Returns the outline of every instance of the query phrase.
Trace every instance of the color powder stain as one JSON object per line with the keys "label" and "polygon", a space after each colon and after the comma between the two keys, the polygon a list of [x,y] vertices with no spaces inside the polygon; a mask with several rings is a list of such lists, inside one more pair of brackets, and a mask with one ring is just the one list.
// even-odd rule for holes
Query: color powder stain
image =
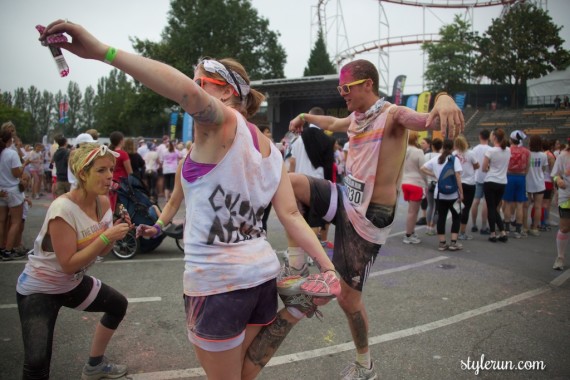
{"label": "color powder stain", "polygon": [[329,329],[324,337],[325,342],[330,343],[334,343],[334,340],[335,334],[333,330]]}

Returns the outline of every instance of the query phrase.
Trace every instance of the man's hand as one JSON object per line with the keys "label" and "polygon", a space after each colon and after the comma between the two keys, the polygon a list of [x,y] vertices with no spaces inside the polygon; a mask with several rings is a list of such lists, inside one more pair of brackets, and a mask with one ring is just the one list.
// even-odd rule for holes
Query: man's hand
{"label": "man's hand", "polygon": [[452,139],[464,131],[464,119],[463,114],[449,95],[441,95],[438,99],[432,110],[429,114],[426,124],[426,128],[432,125],[432,123],[436,122],[435,118],[439,116],[440,128],[442,135],[450,139]]}
{"label": "man's hand", "polygon": [[302,132],[305,121],[299,115],[290,121],[289,127],[289,131],[296,133],[300,133]]}

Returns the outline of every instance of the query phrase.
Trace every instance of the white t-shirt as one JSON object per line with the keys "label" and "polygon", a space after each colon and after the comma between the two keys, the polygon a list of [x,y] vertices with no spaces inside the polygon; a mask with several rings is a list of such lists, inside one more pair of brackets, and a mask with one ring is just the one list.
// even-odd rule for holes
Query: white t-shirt
{"label": "white t-shirt", "polygon": [[528,172],[526,176],[526,191],[530,193],[535,193],[540,192],[545,190],[545,178],[544,171],[548,169],[548,160],[547,156],[545,152],[534,152],[530,151],[530,164]]}
{"label": "white t-shirt", "polygon": [[44,238],[48,233],[49,222],[54,219],[61,218],[75,230],[76,234],[77,250],[82,250],[100,236],[99,235],[112,226],[113,220],[110,207],[98,222],[90,217],[75,203],[64,195],[57,198],[51,203],[38,236],[34,243],[34,254],[28,256],[28,261],[17,283],[17,292],[23,295],[28,295],[36,293],[53,294],[62,294],[70,291],[80,284],[87,269],[94,263],[96,259],[74,274],[67,274],[62,269],[55,252],[44,250],[43,245]]}
{"label": "white t-shirt", "polygon": [[[447,157],[441,165],[438,161],[440,155],[438,152],[438,156],[431,159],[423,165],[425,168],[430,170],[435,173],[436,178],[439,178],[444,166],[447,161]],[[452,194],[442,194],[438,196],[438,186],[436,186],[434,193],[434,199],[438,199],[447,200],[454,200],[458,198],[459,194],[457,191]],[[462,167],[459,159],[454,159],[454,172],[462,172]]]}
{"label": "white t-shirt", "polygon": [[476,183],[475,179],[476,175],[476,172],[474,168],[474,164],[479,163],[473,151],[468,150],[462,153],[455,151],[453,153],[459,160],[461,164],[462,168],[461,178],[462,184],[471,185],[475,185]]}
{"label": "white t-shirt", "polygon": [[146,143],[143,144],[137,148],[137,153],[144,159],[145,159],[146,155],[149,151],[149,149]]}
{"label": "white t-shirt", "polygon": [[295,172],[322,179],[324,179],[324,171],[323,167],[315,168],[312,164],[306,151],[302,137],[298,137],[294,142],[291,147],[291,155],[295,160]]}
{"label": "white t-shirt", "polygon": [[8,190],[12,189],[17,187],[19,183],[19,179],[15,177],[12,173],[12,169],[17,168],[23,166],[17,152],[9,148],[5,148],[0,155],[0,188]]}
{"label": "white t-shirt", "polygon": [[407,147],[405,159],[404,164],[404,168],[402,180],[402,184],[414,185],[419,187],[426,188],[426,182],[424,174],[419,170],[425,162],[425,158],[424,154],[422,150],[416,147],[408,145]]}
{"label": "white t-shirt", "polygon": [[485,154],[491,147],[487,144],[479,144],[473,148],[473,152],[480,166],[475,172],[475,179],[476,183],[481,183],[485,182],[485,178],[487,174],[487,173],[482,170],[483,162],[485,155]]}
{"label": "white t-shirt", "polygon": [[507,172],[510,158],[511,154],[510,148],[505,148],[504,150],[500,147],[492,147],[485,153],[485,157],[489,158],[490,164],[489,169],[485,177],[484,182],[492,182],[502,184],[507,184]]}
{"label": "white t-shirt", "polygon": [[180,157],[180,154],[176,149],[172,152],[168,151],[162,156],[162,160],[163,174],[169,174],[176,173],[177,168]]}
{"label": "white t-shirt", "polygon": [[[436,157],[438,157],[442,154],[439,152],[429,152],[424,154],[424,158],[425,158],[424,162],[427,162]],[[427,179],[428,184],[433,181],[433,182],[437,182],[437,178],[435,177],[430,176],[426,176],[426,181]]]}

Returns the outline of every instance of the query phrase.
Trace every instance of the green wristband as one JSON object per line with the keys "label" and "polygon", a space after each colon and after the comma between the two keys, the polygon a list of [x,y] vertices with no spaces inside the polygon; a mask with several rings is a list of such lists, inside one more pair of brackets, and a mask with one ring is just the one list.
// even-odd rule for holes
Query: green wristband
{"label": "green wristband", "polygon": [[103,241],[106,246],[110,244],[110,240],[103,234],[100,234],[99,236],[102,241]]}
{"label": "green wristband", "polygon": [[158,224],[162,227],[166,226],[165,225],[163,221],[159,219],[158,219],[156,223],[157,224]]}
{"label": "green wristband", "polygon": [[116,57],[118,51],[119,50],[113,47],[109,47],[106,53],[104,61],[109,64],[111,64]]}
{"label": "green wristband", "polygon": [[305,113],[301,113],[300,115],[299,113],[299,116],[301,120],[305,121]]}

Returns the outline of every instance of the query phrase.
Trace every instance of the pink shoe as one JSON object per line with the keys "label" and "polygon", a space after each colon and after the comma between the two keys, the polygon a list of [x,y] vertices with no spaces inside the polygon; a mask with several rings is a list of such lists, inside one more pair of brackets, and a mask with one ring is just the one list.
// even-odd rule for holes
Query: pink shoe
{"label": "pink shoe", "polygon": [[316,297],[328,297],[340,295],[341,289],[340,282],[335,273],[331,271],[326,271],[328,272],[313,274],[308,276],[305,282],[301,284],[300,288],[303,293],[309,295]]}

